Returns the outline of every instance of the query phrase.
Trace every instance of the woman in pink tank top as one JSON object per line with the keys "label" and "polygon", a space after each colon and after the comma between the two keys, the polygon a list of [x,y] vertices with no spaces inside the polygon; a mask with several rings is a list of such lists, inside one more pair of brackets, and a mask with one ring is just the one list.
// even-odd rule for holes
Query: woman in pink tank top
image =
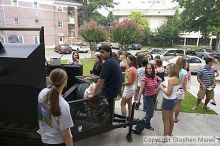
{"label": "woman in pink tank top", "polygon": [[[137,64],[136,57],[132,55],[129,55],[127,58],[127,62],[129,67],[127,71],[126,70],[125,81],[124,85],[125,85],[122,97],[121,104],[121,111],[123,116],[128,117],[126,116],[130,117],[131,116],[132,102],[132,98],[135,92],[135,83],[137,76],[137,68],[136,70]],[[127,111],[125,106],[126,106],[127,103],[128,105],[128,114],[127,116]]]}

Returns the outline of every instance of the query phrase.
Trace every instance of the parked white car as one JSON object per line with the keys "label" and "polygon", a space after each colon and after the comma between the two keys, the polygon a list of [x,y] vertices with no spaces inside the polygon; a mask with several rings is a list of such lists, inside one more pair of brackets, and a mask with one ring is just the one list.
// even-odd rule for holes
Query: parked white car
{"label": "parked white car", "polygon": [[74,44],[69,46],[71,47],[73,51],[78,51],[80,53],[86,53],[90,51],[90,50],[89,46],[81,44]]}
{"label": "parked white car", "polygon": [[[186,56],[186,58],[189,64],[189,70],[193,73],[197,73],[200,68],[205,66],[206,65],[205,60],[202,59],[196,56]],[[179,57],[180,57],[182,56],[177,56],[173,58],[169,60],[168,59],[168,64],[171,63],[176,63],[176,62]],[[164,65],[165,67],[165,64]]]}
{"label": "parked white car", "polygon": [[160,54],[161,59],[166,60],[168,60],[177,56],[184,56],[188,55],[192,56],[196,56],[196,52],[191,50],[184,49],[174,48],[169,48],[164,50],[166,51],[161,55]]}

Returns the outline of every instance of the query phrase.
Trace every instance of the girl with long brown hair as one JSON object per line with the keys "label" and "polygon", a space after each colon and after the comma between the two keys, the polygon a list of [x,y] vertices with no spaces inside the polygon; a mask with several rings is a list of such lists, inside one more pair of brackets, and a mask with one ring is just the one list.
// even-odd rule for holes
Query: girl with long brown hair
{"label": "girl with long brown hair", "polygon": [[178,68],[178,77],[180,81],[180,86],[177,96],[177,103],[175,109],[175,118],[174,122],[176,123],[180,120],[178,118],[179,114],[182,101],[184,99],[186,91],[187,91],[187,74],[186,67],[187,61],[185,57],[179,57],[177,60],[176,64]]}
{"label": "girl with long brown hair", "polygon": [[42,141],[45,146],[53,145],[60,146],[73,146],[72,136],[69,128],[73,126],[72,118],[70,113],[70,109],[69,105],[65,100],[62,95],[62,92],[64,88],[67,84],[67,73],[62,69],[57,69],[59,68],[52,70],[51,74],[50,72],[49,80],[52,86],[51,88],[46,88],[41,91],[38,96],[38,116],[39,126],[40,128],[38,132],[41,136]]}
{"label": "girl with long brown hair", "polygon": [[[131,117],[132,103],[132,98],[135,92],[135,83],[137,76],[137,64],[136,57],[132,55],[129,55],[127,58],[127,62],[129,67],[126,73],[125,77],[125,81],[124,85],[125,85],[122,97],[121,104],[121,111],[123,116],[128,117],[126,116]],[[127,111],[125,106],[126,106],[127,103],[128,105],[128,114],[127,116]]]}

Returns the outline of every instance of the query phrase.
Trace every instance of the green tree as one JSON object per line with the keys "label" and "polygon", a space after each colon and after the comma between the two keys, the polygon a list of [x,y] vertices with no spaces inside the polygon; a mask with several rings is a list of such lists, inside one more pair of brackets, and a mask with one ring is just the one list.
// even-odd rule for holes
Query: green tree
{"label": "green tree", "polygon": [[82,27],[80,32],[82,37],[85,41],[89,43],[90,48],[91,52],[91,57],[93,57],[95,53],[96,45],[98,42],[102,42],[106,40],[107,36],[107,32],[105,28],[99,25],[95,22],[90,21],[92,22],[87,23],[83,26]]}
{"label": "green tree", "polygon": [[110,26],[110,24],[114,22],[116,20],[111,11],[110,13],[109,13],[107,17],[105,17],[99,13],[97,12],[95,13],[93,13],[90,18],[91,21],[94,21],[101,25],[106,26]]}
{"label": "green tree", "polygon": [[220,42],[219,44],[220,36],[220,0],[176,0],[183,9],[182,13],[181,14],[181,18],[183,22],[184,30],[188,31],[189,32],[194,31],[198,31],[202,32],[203,36],[209,36],[210,34],[218,36],[217,37],[217,42],[215,47],[216,49],[220,49]]}
{"label": "green tree", "polygon": [[113,0],[74,0],[77,2],[82,3],[82,5],[80,9],[79,10],[79,23],[80,25],[87,21],[91,20],[91,17],[94,17],[94,14],[97,14],[97,9],[104,7],[107,8],[113,8],[115,3],[113,3]]}
{"label": "green tree", "polygon": [[141,29],[136,21],[132,20],[124,19],[126,20],[120,21],[122,22],[117,22],[113,23],[111,29],[110,33],[111,41],[113,42],[117,42],[122,46],[122,50],[125,51],[128,49],[128,45],[137,42],[141,42],[143,38],[143,33],[142,29]]}
{"label": "green tree", "polygon": [[149,27],[149,25],[147,19],[143,13],[141,12],[132,12],[128,17],[128,19],[135,20],[142,29]]}
{"label": "green tree", "polygon": [[128,19],[135,20],[137,22],[141,29],[143,29],[144,33],[144,35],[143,42],[142,43],[147,45],[149,41],[151,33],[149,26],[149,24],[146,16],[141,12],[132,12],[128,17]]}
{"label": "green tree", "polygon": [[106,19],[107,19],[107,24],[109,27],[112,23],[116,21],[116,19],[113,15],[112,11],[110,11]]}
{"label": "green tree", "polygon": [[157,33],[155,34],[156,40],[157,38],[160,42],[160,43],[163,47],[168,46],[173,46],[173,42],[177,39],[179,38],[180,29],[181,23],[180,16],[178,12],[178,10],[175,15],[175,16],[168,18],[168,20],[157,29]]}

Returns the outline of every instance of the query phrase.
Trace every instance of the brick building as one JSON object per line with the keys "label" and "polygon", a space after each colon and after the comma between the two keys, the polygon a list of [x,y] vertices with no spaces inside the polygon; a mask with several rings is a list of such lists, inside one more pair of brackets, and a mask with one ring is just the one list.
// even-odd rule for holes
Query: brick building
{"label": "brick building", "polygon": [[[0,27],[39,27],[44,26],[45,30],[45,40],[46,46],[52,46],[64,43],[69,37],[77,39],[79,37],[78,16],[78,8],[82,5],[71,0],[0,0]],[[11,36],[16,35],[18,39],[19,43],[39,43],[39,34],[36,32],[27,32],[5,31],[0,33],[0,40],[6,43],[10,43]]]}

